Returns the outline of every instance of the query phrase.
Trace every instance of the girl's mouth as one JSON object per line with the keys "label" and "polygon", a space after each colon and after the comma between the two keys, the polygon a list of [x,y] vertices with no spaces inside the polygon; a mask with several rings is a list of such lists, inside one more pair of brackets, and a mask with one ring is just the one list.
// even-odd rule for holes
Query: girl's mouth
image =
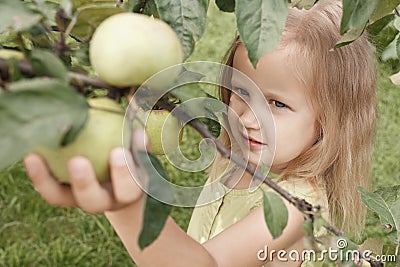
{"label": "girl's mouth", "polygon": [[249,147],[252,149],[259,149],[264,148],[262,147],[267,145],[267,144],[257,141],[257,140],[250,137],[248,137],[245,135],[243,135],[244,140],[248,143]]}

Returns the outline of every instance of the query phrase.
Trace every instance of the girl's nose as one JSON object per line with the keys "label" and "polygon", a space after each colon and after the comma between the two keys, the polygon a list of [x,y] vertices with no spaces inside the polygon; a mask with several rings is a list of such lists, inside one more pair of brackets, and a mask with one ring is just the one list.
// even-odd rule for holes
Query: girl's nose
{"label": "girl's nose", "polygon": [[253,110],[253,109],[249,107],[241,114],[240,118],[242,125],[243,123],[244,128],[250,129],[254,129],[256,130],[260,129],[260,122],[261,118],[257,118],[257,116]]}

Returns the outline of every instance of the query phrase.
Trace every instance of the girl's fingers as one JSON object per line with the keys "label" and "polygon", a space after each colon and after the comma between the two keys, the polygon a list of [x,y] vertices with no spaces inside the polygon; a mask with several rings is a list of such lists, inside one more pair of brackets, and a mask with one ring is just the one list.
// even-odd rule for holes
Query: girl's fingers
{"label": "girl's fingers", "polygon": [[142,196],[142,192],[131,173],[134,170],[129,170],[128,165],[133,167],[133,160],[131,154],[127,151],[120,147],[121,148],[116,148],[111,152],[110,159],[110,164],[112,181],[114,196],[117,201],[122,204],[127,204],[133,202],[137,200]]}
{"label": "girl's fingers", "polygon": [[46,165],[42,159],[38,155],[34,154],[28,154],[24,159],[25,167],[30,178],[36,191],[49,203],[53,205],[68,207],[75,206],[76,204],[74,197],[69,187],[58,182],[50,173]]}
{"label": "girl's fingers", "polygon": [[100,213],[115,208],[116,204],[115,204],[111,193],[105,188],[100,185],[96,178],[94,171],[90,162],[87,158],[79,156],[71,158],[68,163],[68,168],[71,181],[72,192],[79,207],[85,211],[89,213]]}
{"label": "girl's fingers", "polygon": [[[32,154],[28,155],[25,159],[25,165],[29,175],[36,189],[46,201],[53,205],[66,206],[77,206],[89,213],[100,213],[106,211],[120,208],[139,199],[142,195],[142,191],[131,174],[132,170],[128,166],[134,167],[132,156],[130,153],[122,148],[115,148],[110,155],[110,169],[112,180],[112,189],[106,185],[100,185],[90,162],[87,158],[79,156],[71,158],[68,163],[68,169],[70,177],[70,186],[65,186],[56,181],[51,175],[46,165],[39,156]],[[133,145],[138,149],[144,150],[148,144],[148,140],[143,129],[133,133],[135,137]]]}
{"label": "girl's fingers", "polygon": [[[113,150],[110,156],[110,162],[112,182],[114,191],[114,196],[120,203],[125,204],[130,203],[137,200],[141,197],[143,193],[141,189],[133,175],[135,173],[133,160],[130,152],[121,147]],[[149,149],[149,141],[144,129],[134,129],[132,133],[131,144],[136,150],[141,150],[145,151]]]}

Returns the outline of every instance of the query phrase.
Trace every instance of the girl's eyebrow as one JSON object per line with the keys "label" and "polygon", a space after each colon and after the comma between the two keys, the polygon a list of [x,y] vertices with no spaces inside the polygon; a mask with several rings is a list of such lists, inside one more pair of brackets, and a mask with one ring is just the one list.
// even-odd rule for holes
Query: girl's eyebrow
{"label": "girl's eyebrow", "polygon": [[245,80],[239,78],[235,78],[235,76],[232,76],[231,83],[232,86],[237,87],[248,90],[250,89],[259,90],[262,95],[274,98],[280,99],[284,99],[288,98],[289,94],[290,93],[285,94],[281,93],[281,91],[276,89],[271,91],[271,89],[262,88],[258,87],[255,83],[247,79],[244,81]]}
{"label": "girl's eyebrow", "polygon": [[281,101],[290,106],[293,105],[293,101],[294,101],[293,97],[295,96],[294,94],[290,92],[291,90],[271,88],[260,87],[254,82],[248,78],[244,76],[238,75],[234,75],[233,73],[231,80],[231,86],[234,87],[240,87],[240,88],[248,90],[251,95],[251,90],[259,90],[262,95],[266,98]]}
{"label": "girl's eyebrow", "polygon": [[241,78],[236,76],[238,75],[232,75],[231,81],[231,85],[234,85],[242,88],[243,89],[258,88],[258,86],[254,82],[247,78]]}

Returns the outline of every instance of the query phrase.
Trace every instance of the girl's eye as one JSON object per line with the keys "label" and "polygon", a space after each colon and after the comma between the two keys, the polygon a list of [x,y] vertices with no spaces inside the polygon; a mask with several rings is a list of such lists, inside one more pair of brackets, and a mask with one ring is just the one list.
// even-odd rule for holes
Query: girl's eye
{"label": "girl's eye", "polygon": [[287,107],[286,104],[283,103],[279,101],[273,100],[271,101],[274,106],[278,108],[285,108]]}
{"label": "girl's eye", "polygon": [[235,91],[239,94],[243,96],[249,96],[249,92],[246,90],[242,88],[235,88]]}

